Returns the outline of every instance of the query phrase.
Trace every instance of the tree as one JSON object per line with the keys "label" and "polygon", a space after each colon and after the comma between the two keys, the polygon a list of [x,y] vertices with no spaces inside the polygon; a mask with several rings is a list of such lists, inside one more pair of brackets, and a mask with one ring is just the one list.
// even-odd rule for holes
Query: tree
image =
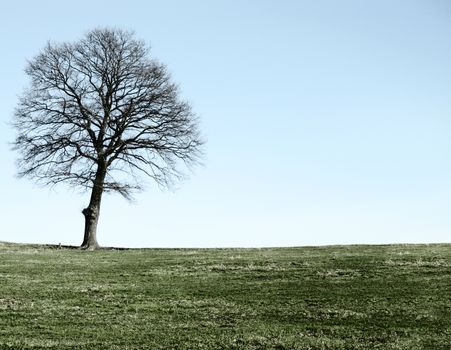
{"label": "tree", "polygon": [[31,178],[44,185],[67,183],[78,188],[87,189],[91,194],[89,204],[82,212],[86,221],[82,248],[94,249],[98,247],[96,232],[103,192],[117,192],[129,199],[135,191],[142,190],[141,181],[143,176],[152,178],[161,187],[168,187],[185,174],[181,169],[190,169],[200,162],[202,142],[198,128],[198,120],[188,103],[180,99],[177,86],[172,82],[165,66],[150,57],[150,51],[144,42],[135,39],[133,33],[116,29],[95,29],[78,42],[57,44],[50,43],[34,58],[29,62],[25,71],[31,81],[30,87],[20,97],[13,124],[17,132],[14,147],[19,153],[19,176]]}

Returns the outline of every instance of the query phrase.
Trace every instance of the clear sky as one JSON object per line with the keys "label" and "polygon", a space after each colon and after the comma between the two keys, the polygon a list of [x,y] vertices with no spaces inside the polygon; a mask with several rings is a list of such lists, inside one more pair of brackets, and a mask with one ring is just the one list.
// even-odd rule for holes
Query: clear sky
{"label": "clear sky", "polygon": [[153,55],[168,66],[184,97],[189,100],[202,121],[201,128],[207,141],[205,164],[175,190],[162,192],[151,184],[131,204],[116,195],[108,195],[103,200],[98,233],[99,244],[107,246],[149,247],[288,246],[363,243],[432,242],[451,242],[451,2],[444,0],[311,0],[119,1],[16,1],[3,2],[0,14],[1,63],[0,106],[0,241],[81,244],[83,228],[82,210],[87,204],[89,195],[65,186],[52,189],[38,187],[28,180],[15,178],[15,156],[8,143],[14,139],[14,132],[8,125],[20,94],[28,82],[23,71],[26,64],[49,40],[58,42],[76,40],[95,27],[113,26],[132,30],[151,45]]}

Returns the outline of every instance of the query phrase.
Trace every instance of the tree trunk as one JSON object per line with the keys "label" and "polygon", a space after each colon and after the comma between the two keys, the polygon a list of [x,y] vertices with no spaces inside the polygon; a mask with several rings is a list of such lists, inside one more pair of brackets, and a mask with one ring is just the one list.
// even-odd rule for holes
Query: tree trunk
{"label": "tree trunk", "polygon": [[99,248],[96,235],[97,231],[97,226],[99,217],[101,200],[103,192],[104,186],[104,182],[106,174],[106,167],[99,165],[96,174],[96,176],[92,190],[89,205],[82,212],[85,218],[85,222],[84,237],[81,247],[83,249],[93,250]]}

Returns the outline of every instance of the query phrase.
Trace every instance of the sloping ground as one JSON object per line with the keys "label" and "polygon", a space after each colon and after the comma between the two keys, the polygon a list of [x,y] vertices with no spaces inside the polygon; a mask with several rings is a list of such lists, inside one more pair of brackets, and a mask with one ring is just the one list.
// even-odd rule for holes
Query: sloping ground
{"label": "sloping ground", "polygon": [[0,349],[379,349],[451,349],[451,245],[336,246],[324,247],[258,249],[178,249],[106,250],[87,252],[71,249],[55,249],[51,247],[0,243]]}

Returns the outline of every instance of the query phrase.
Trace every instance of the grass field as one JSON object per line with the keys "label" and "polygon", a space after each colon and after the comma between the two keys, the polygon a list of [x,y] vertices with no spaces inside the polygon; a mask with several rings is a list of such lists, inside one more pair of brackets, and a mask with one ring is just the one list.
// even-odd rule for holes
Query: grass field
{"label": "grass field", "polygon": [[258,249],[168,249],[104,250],[89,252],[53,247],[0,243],[0,349],[410,349],[451,349],[451,245],[336,246],[324,247]]}

